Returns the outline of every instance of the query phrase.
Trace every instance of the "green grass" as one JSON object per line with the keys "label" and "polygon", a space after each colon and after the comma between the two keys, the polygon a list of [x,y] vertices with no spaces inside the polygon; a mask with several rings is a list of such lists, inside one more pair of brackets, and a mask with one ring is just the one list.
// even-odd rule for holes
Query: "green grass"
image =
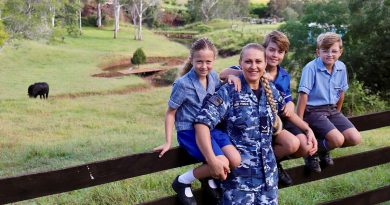
{"label": "green grass", "polygon": [[[148,151],[164,142],[164,114],[171,87],[151,88],[141,79],[136,77],[110,78],[95,78],[90,75],[101,71],[101,66],[115,62],[123,57],[129,57],[136,48],[142,47],[148,56],[186,56],[189,52],[184,46],[168,41],[164,37],[153,35],[150,31],[145,31],[145,41],[140,42],[132,40],[132,35],[128,27],[123,26],[118,39],[113,40],[110,29],[98,30],[84,27],[84,35],[80,38],[65,38],[65,44],[49,45],[43,43],[28,41],[19,41],[11,47],[5,47],[0,53],[0,134],[0,178],[29,173],[58,169],[75,165]],[[189,167],[184,167],[140,177],[50,196],[19,202],[15,204],[133,204],[174,194],[169,185],[176,175],[185,171]],[[384,165],[324,180],[286,189],[280,190],[280,204],[313,204],[330,199],[344,196],[389,184],[390,180],[389,165]],[[334,150],[333,155],[337,157],[390,145],[390,127],[362,132],[363,144],[356,147]],[[50,95],[75,94],[75,98],[51,97],[47,100],[29,99],[26,95],[28,84],[37,81],[48,81],[51,89]],[[238,55],[227,58],[218,58],[214,66],[217,72],[228,66],[237,64]],[[114,91],[130,88],[148,87],[135,92],[119,95]],[[298,159],[284,162],[286,168],[303,164],[302,159]],[[174,147],[178,143],[174,139]]]}
{"label": "green grass", "polygon": [[49,45],[41,42],[25,41],[17,41],[13,44],[4,48],[0,54],[0,73],[0,99],[8,99],[25,98],[27,95],[27,88],[29,84],[36,82],[45,81],[49,83],[50,89],[50,95],[73,94],[92,92],[105,92],[132,87],[146,86],[144,81],[136,77],[108,78],[95,78],[90,76],[102,72],[100,67],[106,65],[125,59],[129,59],[137,48],[142,47],[147,56],[186,56],[188,51],[184,46],[174,42],[167,41],[165,37],[154,34],[148,30],[144,30],[144,41],[137,41],[133,40],[132,29],[123,25],[117,39],[112,39],[113,33],[110,28],[99,30],[92,28],[83,28],[83,35],[79,38],[66,37],[64,44]]}

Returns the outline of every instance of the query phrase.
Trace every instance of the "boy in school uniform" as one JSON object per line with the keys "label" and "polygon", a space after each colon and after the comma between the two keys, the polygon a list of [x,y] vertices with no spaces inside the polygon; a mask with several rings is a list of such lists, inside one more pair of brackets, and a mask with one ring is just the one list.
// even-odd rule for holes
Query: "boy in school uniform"
{"label": "boy in school uniform", "polygon": [[305,166],[315,172],[321,172],[320,162],[323,166],[329,166],[333,165],[333,160],[329,153],[330,150],[341,147],[354,146],[361,142],[361,137],[359,132],[349,120],[341,113],[341,109],[344,99],[344,94],[348,88],[346,67],[344,63],[338,60],[343,51],[342,39],[339,35],[333,32],[327,32],[318,36],[317,41],[317,47],[316,52],[318,57],[307,64],[303,69],[298,90],[299,93],[297,105],[297,115],[306,121],[313,130],[318,141],[318,152],[311,156],[305,158]]}

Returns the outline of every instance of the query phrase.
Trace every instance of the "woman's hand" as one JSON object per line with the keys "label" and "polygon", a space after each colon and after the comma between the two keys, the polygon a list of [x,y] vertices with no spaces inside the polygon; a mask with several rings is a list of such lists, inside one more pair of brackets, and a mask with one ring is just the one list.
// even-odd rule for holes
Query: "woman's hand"
{"label": "woman's hand", "polygon": [[228,75],[227,83],[228,82],[230,84],[234,84],[235,88],[236,91],[239,92],[241,91],[241,82],[240,78],[234,75]]}
{"label": "woman's hand", "polygon": [[154,148],[153,151],[158,152],[160,152],[159,157],[160,158],[170,149],[171,145],[171,144],[167,142],[164,144]]}
{"label": "woman's hand", "polygon": [[283,111],[283,115],[287,117],[290,117],[294,112],[294,103],[291,101],[289,102],[284,106]]}

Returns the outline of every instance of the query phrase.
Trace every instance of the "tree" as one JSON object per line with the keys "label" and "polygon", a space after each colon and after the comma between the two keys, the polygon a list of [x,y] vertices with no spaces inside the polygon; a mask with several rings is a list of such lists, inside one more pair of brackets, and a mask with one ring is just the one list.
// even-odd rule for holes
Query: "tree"
{"label": "tree", "polygon": [[144,17],[144,14],[148,8],[158,5],[160,2],[160,0],[130,0],[129,4],[128,5],[132,8],[129,10],[135,13],[132,15],[136,15],[137,19],[133,18],[133,22],[135,19],[137,22],[137,26],[135,32],[135,39],[138,40],[143,40],[142,31],[142,25]]}
{"label": "tree", "polygon": [[145,54],[141,48],[138,48],[134,53],[132,59],[131,57],[131,62],[132,64],[136,64],[138,67],[139,69],[139,65],[145,63],[146,59],[146,55]]}
{"label": "tree", "polygon": [[351,21],[345,37],[346,41],[345,46],[345,61],[351,73],[356,73],[357,79],[364,82],[365,86],[375,93],[380,91],[380,95],[389,102],[390,92],[390,48],[390,0],[365,1],[363,0],[349,0],[349,10],[351,14]]}
{"label": "tree", "polygon": [[290,48],[292,55],[289,55],[286,60],[291,73],[296,77],[300,77],[300,70],[304,65],[315,57],[316,39],[319,34],[328,31],[333,31],[340,34],[345,34],[345,29],[348,24],[350,18],[346,1],[334,0],[330,0],[328,1],[317,1],[306,3],[304,6],[304,13],[299,19],[299,21],[289,21],[280,27],[281,30],[288,35],[291,44]]}
{"label": "tree", "polygon": [[220,0],[202,0],[200,7],[203,18],[203,22],[206,23],[210,20],[211,16],[214,14],[213,10],[219,1]]}
{"label": "tree", "polygon": [[102,25],[102,13],[101,4],[105,2],[105,0],[96,0],[97,6],[97,15],[96,26],[100,28]]}

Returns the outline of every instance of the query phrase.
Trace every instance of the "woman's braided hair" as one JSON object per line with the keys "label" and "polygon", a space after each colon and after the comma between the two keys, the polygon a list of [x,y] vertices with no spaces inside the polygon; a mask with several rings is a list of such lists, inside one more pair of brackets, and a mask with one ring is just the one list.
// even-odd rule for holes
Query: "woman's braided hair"
{"label": "woman's braided hair", "polygon": [[207,38],[205,37],[201,37],[203,38],[198,39],[192,43],[190,50],[190,55],[187,61],[183,67],[182,69],[181,76],[185,75],[187,73],[191,70],[193,66],[192,63],[192,59],[194,55],[195,52],[205,49],[209,49],[209,50],[213,51],[215,59],[217,57],[218,53],[217,49],[213,43]]}
{"label": "woman's braided hair", "polygon": [[282,129],[282,122],[279,116],[278,117],[278,112],[277,105],[274,100],[272,90],[269,84],[269,81],[263,76],[261,76],[260,80],[265,91],[266,97],[267,97],[267,101],[271,107],[271,109],[274,114],[274,121],[273,126],[274,130],[273,133],[274,135],[278,135]]}

